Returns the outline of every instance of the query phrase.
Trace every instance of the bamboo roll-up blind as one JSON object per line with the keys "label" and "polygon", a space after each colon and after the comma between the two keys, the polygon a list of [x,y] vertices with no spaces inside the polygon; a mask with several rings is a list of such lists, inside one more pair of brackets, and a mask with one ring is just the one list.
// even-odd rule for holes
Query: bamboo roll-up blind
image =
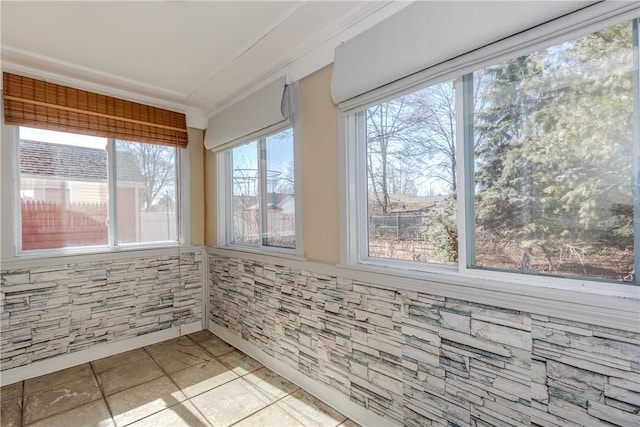
{"label": "bamboo roll-up blind", "polygon": [[183,148],[187,146],[187,137],[186,118],[184,114],[108,96],[4,72],[3,80],[4,116],[5,124],[41,128],[57,131],[69,132],[116,139],[171,146]]}

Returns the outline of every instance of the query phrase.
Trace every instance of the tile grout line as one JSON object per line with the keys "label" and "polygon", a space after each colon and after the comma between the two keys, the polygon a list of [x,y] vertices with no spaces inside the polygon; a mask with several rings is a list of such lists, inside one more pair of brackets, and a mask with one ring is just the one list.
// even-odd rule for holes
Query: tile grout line
{"label": "tile grout line", "polygon": [[[287,397],[301,389],[304,391],[305,390],[295,384],[297,388],[291,392],[288,393],[262,408],[251,413],[227,427],[233,426],[254,415],[276,404]],[[223,362],[217,358],[231,353],[234,351],[238,351],[238,352],[247,356],[254,360],[252,357],[243,352],[239,348],[234,347],[227,343],[229,345],[234,349],[219,356],[216,356],[203,347],[201,345],[200,347],[210,354],[218,361],[226,366],[228,366]],[[342,420],[337,422],[334,427],[338,427],[350,419],[343,414],[338,411],[337,412],[344,417]],[[250,382],[245,380],[248,384],[264,396],[269,398],[266,393]],[[293,414],[280,406],[277,406],[288,414],[294,419],[304,425],[304,422],[299,419]],[[241,379],[261,368],[255,370],[247,373],[243,375],[237,375]],[[263,363],[257,362],[264,368],[271,370],[262,364]],[[221,341],[221,338],[214,334],[212,335]],[[208,392],[206,391],[198,394],[199,395]],[[226,384],[237,379],[235,379],[227,382]],[[197,341],[196,343],[198,346],[199,344]],[[331,408],[335,410],[332,406]]]}
{"label": "tile grout line", "polygon": [[25,382],[27,382],[23,380],[22,382],[21,380],[21,398],[20,405],[21,403],[20,418],[20,427],[24,426],[24,413],[26,405],[25,404],[25,399],[26,401],[25,394]]}
{"label": "tile grout line", "polygon": [[[191,400],[194,398],[238,379],[244,379],[243,383],[247,384],[253,390],[257,392],[262,396],[270,400],[270,395],[251,382],[244,378],[262,368],[269,370],[269,368],[258,362],[261,367],[248,371],[244,374],[240,375],[234,371],[234,367],[218,359],[232,353],[236,352],[249,358],[255,360],[245,353],[231,345],[229,351],[218,356],[215,355],[186,334],[176,339],[186,338],[191,343],[185,346],[192,347],[197,347],[212,357],[212,360],[225,366],[229,371],[234,373],[237,377],[218,385],[209,390],[204,391],[193,396],[187,396],[184,392],[167,371],[165,370],[148,350],[150,346],[140,347],[143,352],[152,359],[157,367],[184,396],[185,400],[176,403],[139,419],[126,425],[129,425],[157,414],[163,410],[171,408],[188,401],[208,424],[213,424]],[[286,398],[302,389],[295,384],[296,389],[283,395],[264,406],[248,414],[228,426],[235,425],[277,404]],[[105,404],[112,422],[115,424],[115,420],[113,412],[106,398],[102,383],[100,382],[92,362],[87,362],[99,389],[101,398]],[[21,397],[20,426],[24,426],[24,420],[26,405],[25,391],[26,387],[25,381],[21,381]],[[50,416],[42,419],[43,420],[56,416],[98,401],[98,399],[92,401]],[[112,394],[116,394],[158,379],[159,378],[155,378],[143,383],[135,385]],[[283,410],[298,422],[304,423],[288,410],[278,405],[279,408]],[[209,361],[203,360],[194,365],[186,367],[175,372],[177,372],[197,366],[201,363],[206,363]],[[350,419],[346,417],[334,425],[338,427]],[[211,336],[219,339],[214,333]]]}
{"label": "tile grout line", "polygon": [[[230,345],[231,349],[229,351],[216,356],[215,354],[204,347],[194,340],[187,336],[186,337],[188,338],[198,347],[213,358],[217,362],[228,368],[230,372],[234,373],[237,377],[216,386],[208,390],[201,392],[190,397],[187,395],[187,400],[191,403],[198,412],[208,423],[212,424],[209,420],[193,402],[191,402],[192,399],[224,385],[229,384],[230,382],[238,380],[251,373],[250,371],[243,375],[240,375],[232,370],[234,369],[218,358],[234,352],[238,352],[247,355],[240,350]],[[265,409],[275,403],[275,401],[257,410],[228,426],[234,425],[243,420]],[[266,394],[249,382],[245,380],[244,382],[267,398]],[[214,338],[221,339],[214,334],[211,334]],[[174,382],[178,388],[182,391],[178,385]],[[188,370],[189,367],[183,368]],[[284,396],[278,400],[278,401],[285,397]],[[205,339],[201,342],[207,341]]]}
{"label": "tile grout line", "polygon": [[[259,410],[243,418],[232,425],[234,425],[251,416],[277,403],[292,394],[300,390],[307,392],[296,384],[292,383],[298,387],[293,391],[283,396],[270,404]],[[343,424],[350,419],[342,413],[331,406],[327,405],[334,410],[344,417],[344,418],[332,427],[338,427]],[[304,421],[299,420],[295,415],[280,406],[281,410],[282,409],[293,418],[297,421],[304,425]],[[225,355],[230,353],[234,351],[237,351],[255,360],[250,356],[235,347],[231,346],[234,350],[224,354]],[[249,381],[244,380],[256,389],[261,393],[266,396],[266,394],[256,386],[249,382]],[[262,363],[258,362],[263,367],[271,371],[272,370],[265,366]],[[253,371],[238,377],[241,378],[253,372]],[[221,338],[214,334],[212,335],[221,340]],[[213,357],[217,359],[218,355]],[[321,399],[320,401],[326,405]],[[224,364],[221,360],[220,362]]]}
{"label": "tile grout line", "polygon": [[[228,426],[231,427],[258,413],[276,404],[280,401],[289,396],[293,393],[299,390],[299,386],[297,389],[275,400],[269,404],[259,409]],[[253,387],[264,396],[268,398],[264,392],[260,390],[255,386],[251,383],[245,380],[249,385]],[[300,421],[292,415],[282,407],[278,406],[279,408],[283,410],[288,414],[292,416],[296,421]]]}
{"label": "tile grout line", "polygon": [[[147,346],[138,348],[148,355],[149,357],[162,373],[182,392],[180,388],[175,383],[164,369],[159,365],[155,359],[146,349]],[[101,385],[100,381],[98,380],[92,364],[88,362],[91,366],[92,371],[93,371],[99,386],[101,393],[106,404],[110,414],[114,422],[114,425],[116,425],[114,417]],[[112,396],[139,386],[142,385],[147,384],[160,378],[163,376],[160,376],[141,383],[123,389],[113,393],[109,396]],[[143,419],[156,414],[161,411],[165,409],[170,408],[168,407],[161,410],[148,415],[140,419]],[[111,369],[116,368],[123,365],[118,365],[105,371],[106,372]],[[174,405],[169,406],[172,407],[182,402],[179,402]],[[133,422],[126,425],[129,425],[140,420],[138,420]],[[138,349],[134,349],[133,351]]]}
{"label": "tile grout line", "polygon": [[[140,419],[144,419],[160,412],[178,405],[186,401],[192,404],[192,405],[196,410],[209,425],[213,425],[209,420],[191,400],[191,397],[188,396],[173,379],[170,375],[153,357],[147,350],[148,345],[142,348],[145,353],[149,355],[151,358],[165,375],[176,387],[186,398],[183,402],[177,402],[177,403],[152,414],[150,414]],[[191,339],[188,335],[178,337],[178,339],[183,337],[190,340],[196,346],[201,348],[198,343]],[[188,369],[191,367],[189,366],[183,369]],[[210,354],[206,350],[205,353]],[[175,372],[182,371],[179,370]],[[136,422],[141,420],[137,420]]]}
{"label": "tile grout line", "polygon": [[[333,426],[331,427],[338,427],[348,420],[348,419],[350,419],[340,412],[336,410],[322,401],[318,399],[319,401],[335,411],[344,417],[345,418],[340,421],[339,421]],[[305,424],[304,420],[301,420],[296,417],[295,413],[293,413],[284,408],[281,407],[284,411],[297,421],[301,423],[302,425],[306,425]],[[308,394],[308,392],[300,387],[295,391],[294,391],[289,394],[292,394],[300,390]],[[278,399],[280,400],[284,399],[284,396],[282,399]]]}
{"label": "tile grout line", "polygon": [[[208,390],[203,391],[196,394],[191,397],[187,396],[187,399],[190,400],[194,397],[196,397],[216,388],[229,383],[230,382],[241,378],[243,377],[237,374],[230,368],[225,364],[217,359],[217,357],[212,354],[202,347],[199,347],[202,349],[214,359],[217,362],[221,364],[226,368],[227,368],[238,377],[234,378]],[[182,389],[173,380],[168,372],[167,372],[161,367],[159,365],[150,353],[146,351],[146,347],[140,348],[146,352],[153,360],[159,368],[182,393]],[[118,393],[124,391],[142,384],[145,384],[161,377],[158,377],[143,383],[128,388],[117,392]],[[173,372],[174,374],[181,371],[195,367],[197,364],[196,365],[188,366]],[[176,406],[172,405],[171,407]]]}
{"label": "tile grout line", "polygon": [[114,426],[116,425],[114,416],[109,404],[107,400],[101,383],[97,376],[97,373],[96,373],[92,363],[90,362],[89,361],[89,365],[95,380],[97,383],[103,400],[108,411]]}
{"label": "tile grout line", "polygon": [[[98,401],[100,398],[93,400],[71,408],[65,410],[61,412],[55,413],[43,418],[33,421],[27,425],[32,425],[35,423],[41,422],[50,418],[58,416],[82,407]],[[25,403],[26,399],[24,395],[25,385],[26,380],[22,382],[23,386],[22,387],[23,392],[22,397],[22,402],[21,415],[20,426],[24,427],[26,425],[24,422],[24,414],[26,407]],[[98,388],[102,397],[102,400],[104,400],[107,407],[111,417],[111,412],[108,405],[100,384],[90,362],[87,362],[98,385]],[[39,378],[40,377],[35,377],[31,379]],[[85,364],[83,364],[75,366],[81,366]]]}
{"label": "tile grout line", "polygon": [[[223,385],[239,379],[244,379],[243,377],[254,372],[260,368],[242,375],[235,373],[232,368],[218,358],[234,352],[235,351],[247,355],[235,347],[231,346],[232,350],[217,356],[200,345],[200,343],[194,341],[196,345],[203,349],[206,353],[211,355],[217,362],[228,368],[232,372],[236,374],[237,378],[230,380],[211,389],[198,394],[192,397],[199,396]],[[285,395],[263,407],[249,414],[237,421],[226,427],[231,427],[256,414],[270,407],[291,394],[292,392]],[[266,394],[256,386],[248,381],[243,381],[264,397],[269,398]],[[195,404],[192,405],[204,416],[200,411]],[[214,334],[211,334],[218,339],[221,339]],[[260,364],[262,367],[266,368],[264,365]],[[209,422],[209,421],[205,416],[204,418]],[[192,401],[190,397],[188,401]],[[298,387],[294,392],[300,388]]]}

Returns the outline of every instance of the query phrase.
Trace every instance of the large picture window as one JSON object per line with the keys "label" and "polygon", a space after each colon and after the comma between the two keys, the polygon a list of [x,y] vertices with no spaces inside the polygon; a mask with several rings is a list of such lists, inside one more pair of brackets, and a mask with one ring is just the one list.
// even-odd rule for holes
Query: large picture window
{"label": "large picture window", "polygon": [[235,147],[229,151],[231,166],[227,190],[231,195],[228,226],[232,231],[228,242],[233,244],[294,249],[296,245],[295,194],[293,129],[290,128],[272,135]]}
{"label": "large picture window", "polygon": [[120,245],[144,243],[174,242],[178,240],[177,209],[178,205],[177,166],[178,150],[174,147],[109,139],[23,127],[19,127],[19,165],[20,231],[22,251]]}
{"label": "large picture window", "polygon": [[627,22],[477,71],[466,81],[468,85],[476,84],[476,95],[481,101],[467,119],[474,127],[472,150],[474,154],[473,183],[469,187],[475,191],[474,212],[474,228],[470,234],[469,266],[473,267],[624,281],[633,280],[634,261],[633,126],[640,113],[634,110],[633,51],[632,22]]}
{"label": "large picture window", "polygon": [[640,124],[640,84],[638,80],[638,38],[637,19],[594,31],[469,72],[442,74],[404,95],[393,97],[383,90],[382,102],[363,101],[347,113],[347,134],[356,148],[346,147],[348,176],[357,182],[355,197],[348,201],[350,230],[355,230],[347,251],[350,262],[369,263],[414,269],[443,271],[447,264],[465,272],[485,270],[536,275],[635,283],[637,222],[633,220],[638,205],[637,176]]}

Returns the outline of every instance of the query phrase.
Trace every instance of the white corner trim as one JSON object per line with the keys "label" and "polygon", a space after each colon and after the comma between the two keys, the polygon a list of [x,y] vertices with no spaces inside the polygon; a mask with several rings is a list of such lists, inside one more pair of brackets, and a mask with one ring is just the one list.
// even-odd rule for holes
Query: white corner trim
{"label": "white corner trim", "polygon": [[118,354],[127,351],[158,343],[166,340],[193,333],[202,330],[202,323],[198,321],[183,325],[177,326],[163,330],[119,341],[97,345],[88,349],[70,353],[38,361],[22,366],[0,372],[0,385],[4,386],[9,384],[43,375]]}
{"label": "white corner trim", "polygon": [[209,323],[210,290],[209,285],[209,255],[207,250],[203,250],[201,255],[202,259],[200,266],[201,272],[202,281],[201,286],[202,292],[201,315],[202,329],[207,331]]}
{"label": "white corner trim", "polygon": [[228,329],[210,322],[209,330],[222,339],[258,361],[281,376],[292,382],[349,418],[361,425],[383,427],[395,425],[387,420],[364,408],[350,401],[349,397],[333,388],[316,381],[269,355],[254,345],[231,333]]}
{"label": "white corner trim", "polygon": [[191,153],[189,149],[180,149],[176,148],[176,152],[178,160],[176,163],[176,174],[179,176],[177,186],[179,188],[178,195],[180,202],[178,213],[178,225],[179,241],[181,241],[183,246],[187,247],[191,246],[193,240],[191,222],[191,159]]}
{"label": "white corner trim", "polygon": [[[17,207],[14,202],[15,184],[15,170],[17,163],[16,144],[11,143],[16,139],[17,129],[16,127],[4,125],[3,120],[0,123],[0,133],[2,142],[0,145],[0,258],[12,257],[14,252],[15,230],[14,224],[15,218],[15,210]],[[0,104],[0,112],[4,118],[4,106]]]}

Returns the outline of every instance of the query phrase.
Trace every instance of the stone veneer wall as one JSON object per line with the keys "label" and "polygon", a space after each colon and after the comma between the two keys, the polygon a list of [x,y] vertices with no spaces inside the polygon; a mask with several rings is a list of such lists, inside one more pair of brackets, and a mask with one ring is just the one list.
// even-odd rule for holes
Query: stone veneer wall
{"label": "stone veneer wall", "polygon": [[1,271],[0,305],[1,369],[6,370],[48,358],[87,349],[100,343],[109,343],[201,320],[203,275],[201,269],[202,255],[200,251],[180,255],[131,257],[126,259],[63,264],[51,266],[6,269]]}
{"label": "stone veneer wall", "polygon": [[355,402],[397,425],[418,426],[440,425],[459,426],[520,426],[533,425],[556,426],[640,425],[640,334],[577,323],[555,318],[416,292],[385,288],[338,277],[324,276],[311,272],[210,254],[210,320],[256,346],[269,355],[314,379],[338,390]]}

